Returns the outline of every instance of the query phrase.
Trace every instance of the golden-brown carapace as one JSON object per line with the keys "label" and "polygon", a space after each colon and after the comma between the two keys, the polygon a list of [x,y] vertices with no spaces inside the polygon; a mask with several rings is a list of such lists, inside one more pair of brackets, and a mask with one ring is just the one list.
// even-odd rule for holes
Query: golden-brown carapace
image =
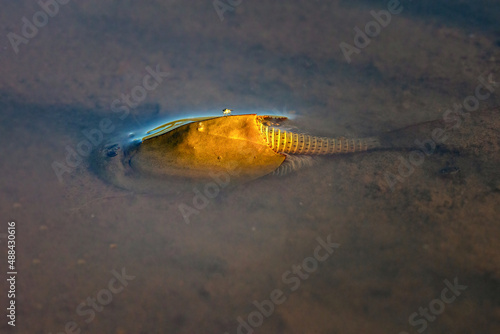
{"label": "golden-brown carapace", "polygon": [[[468,138],[463,132],[468,130],[462,127],[458,127],[456,122],[447,122],[440,120],[418,124],[402,129],[384,133],[377,137],[355,138],[328,138],[315,136],[283,128],[288,118],[280,116],[265,116],[253,114],[233,115],[227,110],[223,116],[210,116],[180,119],[160,125],[141,134],[137,133],[126,140],[116,140],[100,148],[93,157],[92,162],[95,168],[102,177],[123,188],[144,191],[155,187],[163,189],[162,181],[183,183],[190,182],[204,182],[224,174],[224,179],[230,178],[230,184],[240,184],[272,173],[281,174],[307,164],[310,160],[299,157],[363,152],[379,149],[414,149],[426,144],[414,139],[431,138],[440,128],[442,138],[456,134],[454,140],[448,140],[447,144],[455,143],[459,145]],[[497,109],[472,118],[480,125],[483,121],[481,117],[491,117],[490,113],[497,114]],[[476,124],[469,120],[471,126]]]}
{"label": "golden-brown carapace", "polygon": [[126,176],[157,179],[176,178],[202,180],[218,173],[230,173],[232,183],[240,183],[252,180],[274,172],[290,160],[292,155],[326,155],[366,151],[381,146],[376,138],[363,138],[353,139],[320,137],[284,130],[279,126],[288,119],[280,116],[260,116],[255,114],[232,115],[226,112],[225,116],[182,119],[166,123],[146,132],[144,136],[126,145],[118,142],[102,147],[94,162],[104,176],[115,183],[127,188],[122,179]]}

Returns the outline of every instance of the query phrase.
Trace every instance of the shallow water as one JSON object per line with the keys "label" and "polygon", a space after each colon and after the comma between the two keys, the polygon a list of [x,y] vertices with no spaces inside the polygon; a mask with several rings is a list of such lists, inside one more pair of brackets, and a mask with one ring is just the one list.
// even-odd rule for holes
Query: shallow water
{"label": "shallow water", "polygon": [[[11,31],[21,35],[23,16],[31,20],[40,5],[26,1],[4,5],[0,19],[4,36],[0,56],[0,137],[3,143],[0,165],[0,205],[3,222],[0,237],[7,233],[7,221],[16,221],[16,329],[11,328],[4,316],[0,329],[28,333],[56,333],[80,329],[82,333],[238,333],[361,333],[471,333],[496,333],[500,328],[499,254],[500,150],[498,110],[500,48],[495,18],[500,14],[497,3],[485,1],[462,1],[456,6],[434,1],[401,2],[403,10],[348,63],[339,46],[342,41],[353,45],[354,29],[374,20],[369,11],[387,9],[387,2],[356,1],[264,3],[244,1],[220,20],[211,1],[152,1],[140,4],[105,1],[70,2],[59,7],[59,12],[15,53],[6,35]],[[86,134],[101,132],[103,142],[163,119],[180,118],[230,108],[239,111],[292,115],[305,132],[321,136],[346,137],[370,136],[440,118],[457,103],[470,102],[480,83],[494,92],[480,100],[477,112],[455,118],[447,139],[427,156],[411,150],[391,150],[318,159],[313,166],[282,177],[268,176],[236,187],[218,188],[208,183],[187,189],[175,188],[167,195],[137,193],[115,187],[95,173],[88,158],[66,161],[68,150],[85,149]],[[407,128],[400,139],[434,140],[442,122]],[[144,92],[148,95],[127,107],[124,95]],[[0,239],[4,260],[1,269],[6,273],[7,241]],[[2,282],[2,304],[7,308],[9,286]],[[53,162],[65,164],[67,170],[57,177]],[[159,65],[157,81],[143,79]],[[130,278],[115,281],[122,269]],[[335,246],[317,249],[329,239]],[[459,288],[445,290],[457,280]]]}

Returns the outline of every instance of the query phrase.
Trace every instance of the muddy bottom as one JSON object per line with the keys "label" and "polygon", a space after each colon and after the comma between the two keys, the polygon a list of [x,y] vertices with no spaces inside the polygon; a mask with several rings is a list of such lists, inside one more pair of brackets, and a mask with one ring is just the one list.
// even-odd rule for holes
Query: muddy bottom
{"label": "muddy bottom", "polygon": [[[57,12],[30,37],[23,37],[23,17],[30,21],[41,8],[37,3],[22,1],[6,6],[0,15],[3,34],[14,33],[27,40],[16,46],[6,36],[0,56],[0,139],[3,144],[0,162],[0,243],[4,273],[8,273],[8,222],[15,221],[15,296],[7,296],[12,284],[0,283],[4,315],[11,300],[15,301],[15,329],[5,315],[0,325],[2,332],[39,333],[497,333],[500,328],[499,212],[500,194],[499,47],[496,23],[500,8],[486,1],[463,1],[455,7],[426,0],[417,4],[401,1],[402,10],[362,48],[354,35],[390,7],[386,2],[288,2],[284,4],[241,3],[222,12],[209,1],[157,1],[118,5],[111,1],[59,4]],[[348,138],[379,136],[390,147],[365,153],[314,157],[312,165],[281,176],[271,175],[228,187],[217,179],[191,183],[176,179],[162,193],[119,187],[95,170],[91,157],[103,144],[163,121],[221,112],[226,108],[245,113],[293,116],[292,130],[323,137]],[[341,42],[359,50],[346,58]]]}

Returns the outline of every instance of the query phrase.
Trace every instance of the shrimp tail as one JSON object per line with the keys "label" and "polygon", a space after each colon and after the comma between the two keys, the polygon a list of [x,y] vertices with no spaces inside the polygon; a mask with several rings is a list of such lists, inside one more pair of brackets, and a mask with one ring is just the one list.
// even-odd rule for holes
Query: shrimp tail
{"label": "shrimp tail", "polygon": [[330,155],[344,153],[363,152],[382,147],[377,137],[369,137],[365,138],[349,139],[341,137],[337,138],[331,138],[314,136],[300,133],[296,133],[265,125],[260,123],[260,131],[264,139],[271,149],[278,153],[302,155]]}

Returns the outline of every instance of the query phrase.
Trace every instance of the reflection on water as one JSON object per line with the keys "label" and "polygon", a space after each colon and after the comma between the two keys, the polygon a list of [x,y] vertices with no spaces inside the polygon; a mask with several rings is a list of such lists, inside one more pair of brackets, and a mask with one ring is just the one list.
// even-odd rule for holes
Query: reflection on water
{"label": "reflection on water", "polygon": [[[1,47],[0,133],[2,149],[0,189],[2,221],[16,221],[16,330],[20,333],[209,333],[434,333],[499,332],[498,213],[500,182],[499,164],[498,79],[499,45],[490,19],[499,15],[497,6],[485,1],[466,1],[454,7],[430,1],[408,4],[348,65],[338,44],[352,42],[354,28],[373,20],[370,11],[386,10],[387,2],[298,2],[263,4],[244,2],[225,12],[222,22],[211,1],[122,3],[89,1],[60,5],[56,14],[15,52],[7,37]],[[280,176],[269,175],[235,186],[224,186],[224,179],[190,183],[177,179],[167,185],[166,195],[119,188],[97,175],[92,159],[102,145],[158,125],[153,123],[197,116],[226,108],[242,113],[280,114],[282,110],[297,117],[288,130],[324,137],[361,138],[382,135],[383,141],[400,148],[314,159],[314,165]],[[34,25],[33,14],[41,10],[40,4],[23,1],[5,5],[0,15],[4,33],[14,32],[23,38],[23,16]],[[5,320],[0,326],[3,332],[11,328]],[[4,223],[0,236],[8,230]],[[0,246],[8,254],[2,238]]]}

